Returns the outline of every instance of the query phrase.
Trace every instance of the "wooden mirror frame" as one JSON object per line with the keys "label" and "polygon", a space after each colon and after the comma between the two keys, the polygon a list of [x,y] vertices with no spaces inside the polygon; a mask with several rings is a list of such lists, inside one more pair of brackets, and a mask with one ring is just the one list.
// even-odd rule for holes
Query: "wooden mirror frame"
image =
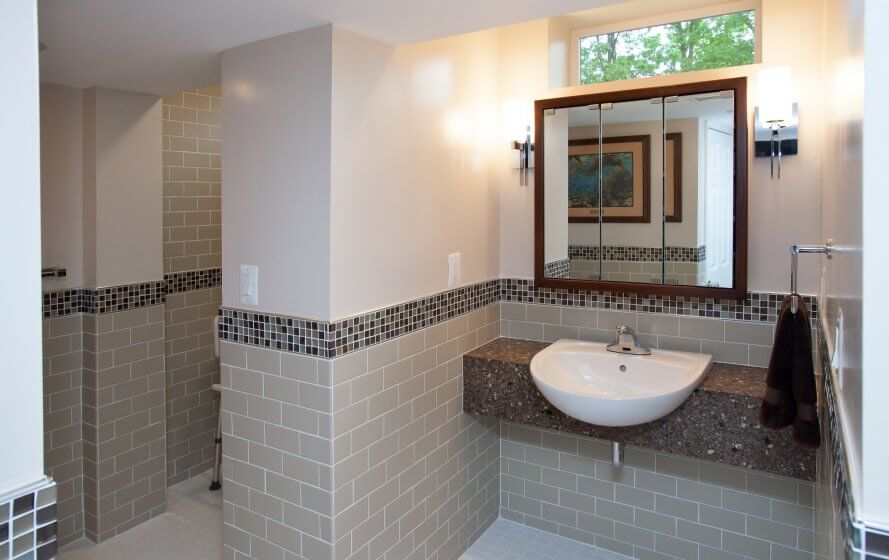
{"label": "wooden mirror frame", "polygon": [[[536,100],[534,106],[535,129],[534,212],[535,245],[534,266],[534,283],[539,287],[563,289],[660,295],[723,299],[744,299],[747,293],[748,210],[747,205],[747,169],[748,147],[746,77],[734,78],[669,86],[619,91]],[[683,285],[653,284],[637,282],[551,278],[544,277],[545,256],[544,251],[545,220],[544,213],[544,111],[605,103],[645,100],[654,98],[719,92],[733,89],[734,95],[734,171],[733,284],[731,288]]]}

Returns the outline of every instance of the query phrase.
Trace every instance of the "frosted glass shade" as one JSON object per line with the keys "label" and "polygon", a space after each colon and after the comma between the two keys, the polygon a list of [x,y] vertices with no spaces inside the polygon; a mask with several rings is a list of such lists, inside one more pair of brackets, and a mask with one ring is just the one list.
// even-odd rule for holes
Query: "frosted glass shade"
{"label": "frosted glass shade", "polygon": [[785,67],[776,67],[761,70],[758,74],[758,92],[759,116],[761,124],[765,126],[790,122],[793,115],[793,97],[792,78],[790,69]]}

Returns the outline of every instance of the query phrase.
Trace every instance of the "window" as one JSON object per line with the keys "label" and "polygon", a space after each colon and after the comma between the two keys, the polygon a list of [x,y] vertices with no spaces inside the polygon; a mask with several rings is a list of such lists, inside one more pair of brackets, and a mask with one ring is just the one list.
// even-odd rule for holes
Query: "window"
{"label": "window", "polygon": [[597,83],[751,64],[755,62],[755,9],[634,29],[581,37],[579,41],[579,70],[580,84]]}

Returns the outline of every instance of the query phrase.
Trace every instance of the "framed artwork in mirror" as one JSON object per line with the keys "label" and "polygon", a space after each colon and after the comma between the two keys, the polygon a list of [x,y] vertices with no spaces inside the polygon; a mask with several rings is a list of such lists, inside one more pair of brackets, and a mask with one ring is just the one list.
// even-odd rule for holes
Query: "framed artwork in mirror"
{"label": "framed artwork in mirror", "polygon": [[[602,171],[602,211],[605,223],[651,223],[651,135],[608,137],[603,139]],[[571,223],[596,223],[599,219],[599,194],[598,181],[599,153],[598,138],[569,140],[568,159],[568,218]],[[682,189],[676,187],[682,184],[682,133],[667,133],[666,138],[666,222],[682,222]]]}

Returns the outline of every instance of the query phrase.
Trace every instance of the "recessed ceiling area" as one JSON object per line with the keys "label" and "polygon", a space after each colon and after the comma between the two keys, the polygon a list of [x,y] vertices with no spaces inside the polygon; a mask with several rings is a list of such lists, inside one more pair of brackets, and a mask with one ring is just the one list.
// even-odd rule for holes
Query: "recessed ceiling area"
{"label": "recessed ceiling area", "polygon": [[39,0],[39,40],[48,46],[41,54],[41,80],[76,87],[102,86],[156,94],[163,94],[220,82],[218,54],[228,48],[266,38],[330,23],[391,44],[405,44],[434,39],[619,3],[618,0],[448,0],[284,0]]}

